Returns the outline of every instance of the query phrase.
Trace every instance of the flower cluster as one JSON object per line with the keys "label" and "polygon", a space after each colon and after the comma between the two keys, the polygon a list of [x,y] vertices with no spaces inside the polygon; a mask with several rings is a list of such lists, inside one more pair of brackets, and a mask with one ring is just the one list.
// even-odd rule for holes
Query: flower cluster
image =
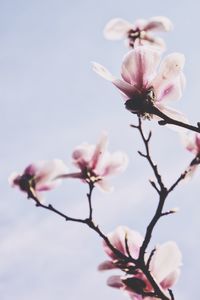
{"label": "flower cluster", "polygon": [[41,200],[40,192],[50,190],[56,187],[63,178],[75,178],[80,179],[84,182],[94,185],[96,185],[105,191],[110,191],[111,187],[106,180],[106,178],[124,171],[127,165],[128,161],[127,155],[119,151],[111,154],[107,150],[108,138],[106,134],[103,134],[96,145],[92,145],[84,143],[74,149],[72,156],[73,163],[79,170],[79,172],[69,173],[67,168],[64,162],[57,159],[48,162],[44,161],[39,161],[28,166],[21,175],[15,172],[9,177],[9,183],[14,187],[19,187],[20,190],[27,193],[28,197],[36,197]]}
{"label": "flower cluster", "polygon": [[[118,276],[112,276],[108,279],[107,284],[112,287],[120,289],[128,293],[132,299],[143,299],[144,296],[150,295],[153,289],[147,278],[141,270],[137,269],[133,263],[128,263],[118,259],[108,246],[104,242],[104,250],[111,260],[106,261],[99,265],[99,270],[101,271],[115,269],[119,269],[125,272],[126,275]],[[182,256],[175,242],[166,242],[165,244],[157,246],[151,258],[149,253],[146,254],[145,258],[147,262],[150,257],[149,268],[151,273],[164,292],[164,293],[175,284],[179,276]],[[140,252],[140,248],[143,242],[143,238],[139,233],[124,226],[120,226],[113,232],[108,235],[110,241],[115,248],[125,255],[129,254],[133,258],[137,260]],[[150,297],[144,299],[155,299]]]}
{"label": "flower cluster", "polygon": [[172,30],[173,26],[171,22],[168,18],[162,16],[158,16],[150,19],[150,20],[139,19],[133,24],[125,20],[120,18],[116,18],[109,21],[106,25],[104,31],[104,37],[110,40],[115,40],[126,39],[128,47],[134,47],[140,45],[154,45],[160,48],[165,49],[165,44],[163,39],[154,36],[150,33],[157,31],[166,32]]}

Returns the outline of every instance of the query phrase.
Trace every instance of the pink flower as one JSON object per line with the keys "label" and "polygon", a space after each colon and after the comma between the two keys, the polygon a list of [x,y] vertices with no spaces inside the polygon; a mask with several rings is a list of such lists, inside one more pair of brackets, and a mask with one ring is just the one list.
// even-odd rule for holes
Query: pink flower
{"label": "pink flower", "polygon": [[148,44],[159,47],[165,49],[165,44],[162,38],[155,37],[150,33],[157,31],[166,32],[172,30],[173,26],[171,22],[168,18],[161,16],[157,16],[149,20],[139,19],[133,24],[127,21],[120,18],[111,19],[106,25],[104,30],[104,34],[105,38],[111,40],[115,40],[126,39],[129,47],[134,47],[140,45],[144,45]]}
{"label": "pink flower", "polygon": [[183,72],[182,72],[185,60],[184,55],[177,53],[173,53],[164,58],[164,59],[160,64],[159,69],[157,70],[161,57],[161,53],[154,48],[142,46],[130,51],[124,58],[122,63],[121,72],[122,79],[117,79],[111,75],[109,71],[98,63],[93,63],[93,68],[96,73],[113,83],[120,91],[125,101],[125,105],[128,110],[150,120],[156,114],[158,110],[168,116],[183,122],[188,122],[182,113],[170,108],[165,104],[169,101],[181,99],[183,89],[185,84],[185,78]]}
{"label": "pink flower", "polygon": [[51,161],[39,161],[28,166],[21,175],[15,172],[11,174],[10,179],[9,177],[9,182],[12,187],[18,187],[22,191],[27,193],[31,198],[31,193],[39,199],[40,199],[40,192],[50,190],[54,188],[59,184],[60,180],[55,178],[62,173],[68,171],[65,165],[60,159],[55,159]]}
{"label": "pink flower", "polygon": [[106,191],[110,190],[110,187],[106,179],[104,179],[108,177],[124,171],[127,165],[128,160],[127,156],[123,153],[119,152],[110,153],[106,150],[108,142],[107,135],[103,134],[99,141],[96,145],[92,145],[87,143],[84,143],[77,147],[75,149],[72,154],[73,164],[81,171],[77,173],[68,174],[64,174],[59,177],[64,178],[79,178],[85,182],[92,183],[96,185],[102,189]]}
{"label": "pink flower", "polygon": [[181,135],[183,143],[187,150],[191,152],[195,155],[195,157],[192,161],[187,169],[187,172],[186,179],[191,178],[194,174],[197,169],[199,164],[200,164],[200,134],[196,133],[187,132],[183,132]]}
{"label": "pink flower", "polygon": [[[153,292],[153,288],[148,280],[141,270],[135,269],[133,263],[126,264],[123,260],[118,259],[108,246],[104,242],[104,249],[106,253],[110,258],[110,260],[103,263],[99,266],[99,270],[108,270],[118,268],[127,273],[129,270],[129,275],[121,276],[112,276],[108,279],[107,284],[112,287],[120,289],[128,293],[131,299],[143,300],[142,294],[144,293]],[[180,274],[180,269],[182,257],[180,251],[175,242],[171,242],[171,241],[157,247],[151,259],[149,269],[152,275],[162,291],[165,293],[176,283]],[[125,240],[127,240],[128,248],[131,255],[134,259],[138,258],[140,248],[142,244],[143,240],[142,236],[137,232],[121,226],[117,228],[114,232],[108,235],[109,240],[114,247],[127,256],[127,249]],[[145,259],[148,260],[149,255],[147,252]],[[153,297],[147,297],[144,299],[154,299]],[[133,270],[132,275],[130,270]]]}

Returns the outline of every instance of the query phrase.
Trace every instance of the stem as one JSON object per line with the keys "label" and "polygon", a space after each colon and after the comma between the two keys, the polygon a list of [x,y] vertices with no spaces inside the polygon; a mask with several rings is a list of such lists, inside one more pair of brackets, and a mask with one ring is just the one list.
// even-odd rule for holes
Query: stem
{"label": "stem", "polygon": [[162,118],[164,120],[162,121],[157,122],[161,125],[171,124],[180,127],[185,128],[192,131],[200,133],[200,127],[198,126],[189,125],[189,124],[179,121],[175,120],[170,117],[169,117],[159,110],[157,107],[153,106],[152,109],[152,113]]}

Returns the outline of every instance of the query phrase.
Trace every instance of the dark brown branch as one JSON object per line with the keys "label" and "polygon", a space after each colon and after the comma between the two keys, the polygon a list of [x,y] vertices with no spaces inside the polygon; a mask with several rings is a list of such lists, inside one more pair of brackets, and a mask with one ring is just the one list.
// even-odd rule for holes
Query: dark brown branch
{"label": "dark brown branch", "polygon": [[[170,117],[169,117],[162,112],[157,108],[154,106],[153,105],[152,112],[152,113],[158,116],[163,120],[159,121],[158,120],[159,125],[164,125],[169,124],[184,128],[195,132],[200,133],[200,128],[199,126],[195,126],[176,120],[175,120]],[[199,125],[199,122],[196,124]]]}

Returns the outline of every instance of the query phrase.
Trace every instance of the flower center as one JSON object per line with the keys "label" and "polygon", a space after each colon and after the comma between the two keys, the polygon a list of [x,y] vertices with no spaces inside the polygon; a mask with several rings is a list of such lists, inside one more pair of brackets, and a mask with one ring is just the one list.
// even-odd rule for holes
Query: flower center
{"label": "flower center", "polygon": [[102,178],[102,177],[96,174],[95,173],[95,172],[89,169],[85,168],[82,172],[83,178],[89,183],[93,183],[93,184],[103,179]]}
{"label": "flower center", "polygon": [[153,109],[155,101],[155,95],[153,87],[152,87],[147,90],[143,92],[136,94],[135,95],[133,98],[129,99],[125,102],[125,106],[127,110],[131,111],[132,113],[137,114],[145,119],[149,119],[150,120],[153,116]]}
{"label": "flower center", "polygon": [[134,44],[137,38],[138,39],[142,39],[144,34],[144,31],[142,31],[137,28],[136,30],[131,29],[128,33],[129,46],[133,48],[134,48]]}
{"label": "flower center", "polygon": [[30,191],[30,188],[36,189],[35,188],[36,183],[33,175],[25,174],[23,175],[22,175],[19,181],[19,185],[21,189],[22,190],[27,192]]}

